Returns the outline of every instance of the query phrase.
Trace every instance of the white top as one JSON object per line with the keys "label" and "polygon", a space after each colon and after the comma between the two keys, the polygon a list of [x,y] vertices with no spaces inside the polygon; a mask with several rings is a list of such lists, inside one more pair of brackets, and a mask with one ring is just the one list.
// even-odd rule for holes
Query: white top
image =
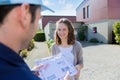
{"label": "white top", "polygon": [[74,63],[74,57],[72,52],[73,46],[68,47],[64,48],[60,46],[59,45],[60,51],[60,55],[63,55],[69,63],[75,64]]}
{"label": "white top", "polygon": [[[70,64],[74,64],[74,56],[72,52],[73,46],[71,45],[70,47],[66,47],[66,48],[59,46],[60,51],[60,55],[63,55]],[[73,79],[74,80],[74,76]]]}
{"label": "white top", "polygon": [[[74,65],[74,56],[72,52],[73,46],[72,44],[70,47],[66,47],[66,48],[59,46],[60,52],[60,54],[58,55],[63,55],[69,63]],[[73,75],[73,80],[75,80],[74,77]]]}

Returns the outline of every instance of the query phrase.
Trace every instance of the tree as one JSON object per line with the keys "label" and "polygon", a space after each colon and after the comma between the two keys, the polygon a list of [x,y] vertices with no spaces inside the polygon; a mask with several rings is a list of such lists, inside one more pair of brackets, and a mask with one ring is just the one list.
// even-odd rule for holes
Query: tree
{"label": "tree", "polygon": [[115,35],[116,44],[117,42],[120,46],[120,22],[116,22],[113,24],[113,28],[114,30],[113,31]]}
{"label": "tree", "polygon": [[78,40],[83,41],[84,41],[86,37],[85,33],[87,29],[87,26],[85,25],[81,25],[78,31]]}

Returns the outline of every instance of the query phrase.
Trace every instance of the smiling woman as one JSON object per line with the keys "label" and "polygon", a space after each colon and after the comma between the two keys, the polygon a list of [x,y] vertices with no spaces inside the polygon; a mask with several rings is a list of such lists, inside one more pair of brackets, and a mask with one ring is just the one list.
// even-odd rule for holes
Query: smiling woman
{"label": "smiling woman", "polygon": [[76,75],[72,76],[73,80],[75,80],[79,77],[80,73],[80,69],[82,69],[83,65],[83,58],[82,53],[83,55],[82,47],[80,43],[81,42],[76,41],[75,38],[74,29],[72,24],[70,20],[66,18],[60,18],[62,19],[58,20],[56,24],[55,37],[54,36],[55,44],[54,42],[51,48],[51,51],[53,56],[60,55],[64,56],[69,63],[74,65],[76,69],[78,72]]}

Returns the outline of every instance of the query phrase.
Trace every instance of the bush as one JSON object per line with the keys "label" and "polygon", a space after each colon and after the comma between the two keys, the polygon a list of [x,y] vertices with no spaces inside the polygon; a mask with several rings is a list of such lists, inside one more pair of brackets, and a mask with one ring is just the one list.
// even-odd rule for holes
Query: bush
{"label": "bush", "polygon": [[34,47],[34,39],[32,39],[29,44],[28,48],[24,49],[19,51],[19,55],[23,58],[26,58],[29,51],[31,51]]}
{"label": "bush", "polygon": [[115,35],[116,44],[117,42],[120,46],[120,22],[116,22],[113,24],[113,28],[114,30],[113,31]]}
{"label": "bush", "polygon": [[47,41],[48,48],[50,49],[51,46],[54,42],[55,41],[51,39]]}
{"label": "bush", "polygon": [[78,40],[83,41],[85,40],[85,37],[84,32],[79,32],[78,35]]}
{"label": "bush", "polygon": [[35,36],[34,37],[35,42],[36,41],[40,41],[41,43],[41,41],[45,41],[45,33],[37,32]]}
{"label": "bush", "polygon": [[26,58],[27,56],[28,50],[26,49],[21,50],[19,51],[19,55],[23,58]]}
{"label": "bush", "polygon": [[35,42],[33,38],[30,42],[28,47],[27,50],[30,51],[34,48],[34,42]]}
{"label": "bush", "polygon": [[81,26],[78,31],[78,40],[83,41],[84,41],[86,37],[85,35],[86,29],[87,31],[87,26]]}
{"label": "bush", "polygon": [[98,43],[99,42],[97,38],[91,38],[93,39],[89,40],[89,42],[94,43]]}

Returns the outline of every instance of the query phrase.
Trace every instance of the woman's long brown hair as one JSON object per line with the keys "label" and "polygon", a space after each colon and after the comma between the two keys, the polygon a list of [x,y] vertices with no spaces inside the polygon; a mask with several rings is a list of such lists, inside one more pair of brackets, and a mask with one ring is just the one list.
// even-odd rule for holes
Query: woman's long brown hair
{"label": "woman's long brown hair", "polygon": [[56,24],[56,28],[54,38],[56,44],[60,45],[62,43],[60,37],[59,37],[57,32],[58,28],[58,24],[63,23],[67,26],[68,30],[68,36],[67,40],[68,38],[67,42],[69,45],[73,45],[75,42],[75,38],[74,29],[72,23],[69,19],[65,18],[60,18],[62,19],[58,20]]}

